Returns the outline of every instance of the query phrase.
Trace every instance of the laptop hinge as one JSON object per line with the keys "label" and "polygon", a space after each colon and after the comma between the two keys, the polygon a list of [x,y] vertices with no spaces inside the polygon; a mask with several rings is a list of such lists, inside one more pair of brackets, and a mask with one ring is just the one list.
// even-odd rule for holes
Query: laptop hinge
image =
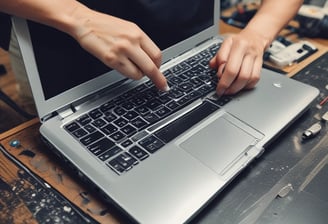
{"label": "laptop hinge", "polygon": [[69,108],[64,109],[57,111],[58,115],[61,120],[66,118],[76,112],[75,108],[71,105],[70,104]]}

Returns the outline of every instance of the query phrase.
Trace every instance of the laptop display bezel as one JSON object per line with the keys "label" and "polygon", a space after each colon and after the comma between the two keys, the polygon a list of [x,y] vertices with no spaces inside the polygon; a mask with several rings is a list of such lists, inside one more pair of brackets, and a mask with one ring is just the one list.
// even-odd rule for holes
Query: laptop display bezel
{"label": "laptop display bezel", "polygon": [[[80,100],[85,97],[104,89],[122,80],[126,79],[124,76],[113,70],[72,88],[47,100],[45,97],[42,86],[33,49],[31,38],[26,20],[18,17],[13,17],[12,20],[14,30],[16,34],[28,77],[39,116],[42,122],[44,117],[48,117],[58,110],[65,110],[65,108],[69,108],[72,103]],[[220,5],[218,0],[214,1],[213,25],[202,31],[178,43],[163,50],[162,53],[163,62],[170,60],[174,55],[178,55],[185,51],[210,38],[217,35],[219,32],[219,28],[218,24],[220,16]]]}

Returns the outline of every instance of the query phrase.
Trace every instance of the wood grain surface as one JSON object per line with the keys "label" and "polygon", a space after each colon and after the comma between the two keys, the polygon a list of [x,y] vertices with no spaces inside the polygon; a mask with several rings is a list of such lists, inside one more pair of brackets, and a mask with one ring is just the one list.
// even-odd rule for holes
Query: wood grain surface
{"label": "wood grain surface", "polygon": [[[0,154],[0,191],[1,195],[0,200],[0,223],[99,223],[108,223],[112,224],[119,223],[123,218],[113,206],[106,204],[99,198],[68,170],[64,164],[54,154],[50,153],[48,148],[41,140],[40,135],[38,130],[40,125],[37,118],[27,124],[0,135],[0,143],[8,154],[7,156],[3,153]],[[11,142],[15,140],[19,141],[20,145],[16,147],[11,146]]]}

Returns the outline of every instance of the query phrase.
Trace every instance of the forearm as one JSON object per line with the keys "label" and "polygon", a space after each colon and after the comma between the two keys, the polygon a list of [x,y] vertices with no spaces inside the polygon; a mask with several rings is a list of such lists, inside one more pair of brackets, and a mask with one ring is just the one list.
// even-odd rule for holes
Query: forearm
{"label": "forearm", "polygon": [[257,13],[254,17],[248,24],[246,27],[247,30],[251,30],[261,34],[264,38],[266,43],[265,44],[267,48],[275,37],[276,37],[283,27],[287,25],[288,23],[295,15],[303,2],[302,0],[263,0],[261,5]]}
{"label": "forearm", "polygon": [[17,16],[32,20],[55,28],[62,31],[73,35],[76,31],[77,24],[80,22],[78,17],[79,11],[83,11],[90,10],[76,0],[0,0],[0,11],[4,12],[8,14]]}

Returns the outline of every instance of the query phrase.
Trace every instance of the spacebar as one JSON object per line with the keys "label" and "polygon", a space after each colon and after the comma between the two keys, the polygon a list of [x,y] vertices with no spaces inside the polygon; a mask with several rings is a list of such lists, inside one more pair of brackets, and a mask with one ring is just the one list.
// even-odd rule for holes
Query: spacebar
{"label": "spacebar", "polygon": [[169,142],[173,139],[178,136],[209,115],[218,109],[219,109],[219,107],[211,103],[204,101],[201,105],[187,113],[181,117],[157,131],[153,134],[167,144]]}

